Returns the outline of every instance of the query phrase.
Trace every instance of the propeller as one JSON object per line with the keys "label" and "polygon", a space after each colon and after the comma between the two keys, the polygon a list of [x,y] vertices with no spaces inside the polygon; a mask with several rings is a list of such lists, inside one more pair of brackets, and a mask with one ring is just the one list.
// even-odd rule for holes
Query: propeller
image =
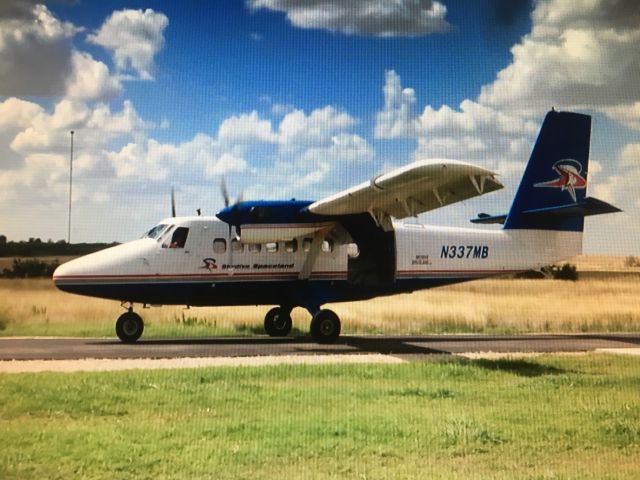
{"label": "propeller", "polygon": [[175,198],[175,194],[174,187],[172,187],[171,190],[171,215],[172,217],[176,217],[176,211]]}
{"label": "propeller", "polygon": [[[243,201],[244,194],[241,191],[240,193],[233,203],[231,199],[225,178],[222,177],[220,185],[221,192],[224,202],[225,209],[230,207],[233,209],[235,206]],[[230,222],[228,225],[229,230],[228,235],[231,239],[232,228],[233,226]],[[239,237],[239,225],[236,225],[236,236]]]}
{"label": "propeller", "polygon": [[229,207],[230,203],[230,199],[226,182],[225,178],[223,177],[220,184],[221,192],[222,195],[224,200],[224,205],[225,207]]}

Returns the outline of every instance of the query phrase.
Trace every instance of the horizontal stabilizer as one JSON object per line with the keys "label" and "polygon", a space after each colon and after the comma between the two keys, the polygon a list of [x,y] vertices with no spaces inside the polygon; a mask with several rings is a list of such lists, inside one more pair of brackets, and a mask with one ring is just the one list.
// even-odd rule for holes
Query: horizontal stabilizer
{"label": "horizontal stabilizer", "polygon": [[621,212],[622,210],[608,203],[592,197],[585,197],[582,201],[574,203],[536,209],[526,210],[521,213],[527,215],[539,215],[543,214],[561,216],[588,216],[602,214]]}
{"label": "horizontal stabilizer", "polygon": [[470,221],[475,224],[504,224],[507,216],[506,214],[498,215],[493,216],[485,213],[480,213],[477,218],[471,219]]}
{"label": "horizontal stabilizer", "polygon": [[[527,217],[536,217],[541,218],[545,216],[550,217],[573,216],[581,216],[583,217],[602,214],[621,212],[622,210],[608,203],[592,197],[585,197],[582,201],[569,204],[526,210],[520,213]],[[477,224],[504,224],[507,214],[493,216],[486,214],[479,214],[477,218],[472,219],[471,222]]]}

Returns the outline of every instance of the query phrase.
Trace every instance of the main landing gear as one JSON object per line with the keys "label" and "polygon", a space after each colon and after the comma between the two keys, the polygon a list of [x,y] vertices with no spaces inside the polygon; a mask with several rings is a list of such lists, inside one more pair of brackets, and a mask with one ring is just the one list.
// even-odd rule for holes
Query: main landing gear
{"label": "main landing gear", "polygon": [[334,343],[340,335],[341,325],[339,318],[336,313],[328,309],[321,309],[313,315],[310,327],[311,336],[317,343],[324,344]]}
{"label": "main landing gear", "polygon": [[133,311],[132,307],[129,307],[128,311],[121,315],[116,322],[116,333],[122,342],[127,343],[135,343],[141,336],[144,330],[144,323],[141,317]]}
{"label": "main landing gear", "polygon": [[[316,343],[327,344],[334,343],[339,337],[341,329],[341,325],[340,320],[336,313],[327,309],[322,309],[317,311],[313,314],[310,326],[310,330],[311,336]],[[268,311],[264,320],[264,327],[267,334],[272,337],[286,337],[292,330],[291,308],[283,307],[275,307]]]}
{"label": "main landing gear", "polygon": [[267,334],[272,337],[286,337],[290,332],[292,328],[291,310],[284,307],[275,307],[268,311],[264,320],[264,328]]}

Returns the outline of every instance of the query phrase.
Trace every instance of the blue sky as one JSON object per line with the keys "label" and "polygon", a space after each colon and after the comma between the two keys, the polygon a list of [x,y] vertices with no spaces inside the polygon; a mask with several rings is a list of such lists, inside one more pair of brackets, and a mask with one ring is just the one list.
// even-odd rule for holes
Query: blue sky
{"label": "blue sky", "polygon": [[[176,186],[179,213],[192,214],[198,207],[211,214],[222,206],[218,187],[223,176],[235,194],[244,193],[245,198],[319,198],[416,159],[445,157],[472,161],[501,174],[504,191],[422,216],[420,221],[464,226],[479,211],[501,213],[507,209],[542,118],[551,106],[585,112],[594,115],[589,194],[620,206],[626,213],[589,221],[584,243],[588,253],[640,254],[640,200],[635,186],[640,178],[640,87],[634,74],[640,74],[640,8],[631,0],[593,0],[569,4],[560,0],[479,1],[375,0],[292,2],[288,0],[262,0],[195,2],[53,2],[42,5],[29,0],[8,0],[0,14],[0,132],[0,232],[15,240],[36,236],[56,239],[66,237],[69,129],[76,129],[76,167],[72,241],[130,240],[168,213],[168,191]],[[619,232],[613,242],[606,233]]]}
{"label": "blue sky", "polygon": [[[495,23],[494,2],[456,2],[447,5],[447,18],[452,26],[451,32],[415,37],[379,38],[355,35],[344,35],[320,29],[303,29],[292,27],[283,13],[266,10],[251,12],[242,1],[219,1],[215,2],[95,2],[79,6],[50,5],[61,19],[95,30],[112,11],[124,8],[151,8],[168,16],[170,23],[164,34],[166,45],[156,58],[156,81],[127,84],[127,96],[135,101],[137,111],[145,118],[167,118],[173,126],[172,135],[179,141],[179,134],[190,135],[217,124],[231,115],[256,109],[267,111],[272,102],[294,105],[307,111],[327,105],[338,105],[355,116],[371,123],[383,100],[380,94],[386,70],[395,70],[417,93],[418,104],[456,105],[464,99],[476,96],[481,86],[492,81],[497,70],[507,65],[511,57],[509,49],[530,27],[528,3],[508,25]],[[73,41],[102,61],[109,62],[109,54],[99,47],[89,45],[79,36]]]}

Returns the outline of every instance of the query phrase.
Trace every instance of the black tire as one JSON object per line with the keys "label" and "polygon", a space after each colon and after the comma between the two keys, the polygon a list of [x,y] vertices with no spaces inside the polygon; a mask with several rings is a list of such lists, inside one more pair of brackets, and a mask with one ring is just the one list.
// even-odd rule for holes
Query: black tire
{"label": "black tire", "polygon": [[325,344],[333,343],[339,338],[341,327],[341,323],[339,318],[336,313],[328,309],[324,309],[317,312],[312,318],[310,330],[311,336],[316,343]]}
{"label": "black tire", "polygon": [[125,343],[135,343],[141,336],[144,330],[144,323],[141,317],[137,314],[131,311],[123,314],[119,317],[116,323],[116,333],[120,340]]}
{"label": "black tire", "polygon": [[292,326],[292,321],[290,313],[280,307],[275,307],[270,310],[267,313],[264,320],[264,328],[267,334],[272,337],[286,337],[291,332]]}

